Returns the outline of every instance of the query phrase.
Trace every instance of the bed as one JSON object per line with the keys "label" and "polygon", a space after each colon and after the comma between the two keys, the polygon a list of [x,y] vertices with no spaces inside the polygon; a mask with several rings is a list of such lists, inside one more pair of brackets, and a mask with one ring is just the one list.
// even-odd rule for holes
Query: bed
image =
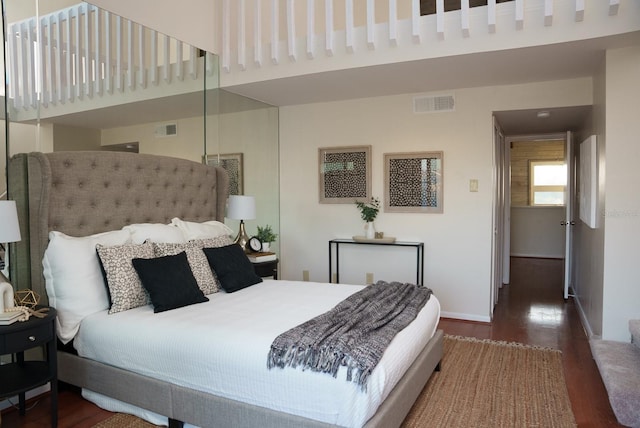
{"label": "bed", "polygon": [[[264,379],[251,378],[244,388],[229,392],[233,377],[225,378],[224,362],[216,362],[216,379],[197,384],[197,373],[207,370],[207,363],[198,367],[195,374],[174,375],[165,373],[164,368],[173,361],[182,362],[178,366],[197,365],[183,351],[200,344],[185,343],[176,348],[183,352],[155,365],[164,369],[154,373],[142,363],[124,363],[113,360],[125,350],[115,352],[118,342],[103,342],[106,349],[91,341],[91,335],[110,335],[102,329],[114,319],[119,327],[135,325],[134,337],[147,337],[148,322],[164,324],[165,332],[180,322],[188,322],[196,311],[213,316],[203,324],[216,327],[219,335],[225,336],[218,317],[238,317],[235,324],[239,330],[254,310],[244,306],[247,300],[262,302],[270,296],[279,296],[268,305],[263,305],[265,320],[279,312],[278,303],[293,295],[302,287],[317,298],[309,299],[319,303],[305,307],[304,299],[283,306],[301,308],[299,312],[255,329],[244,327],[244,331],[257,332],[264,328],[266,336],[252,337],[235,345],[235,354],[243,354],[245,343],[260,343],[284,328],[328,309],[339,300],[357,291],[358,287],[266,280],[260,284],[235,293],[213,293],[207,302],[172,310],[181,321],[163,321],[165,313],[154,314],[148,305],[110,315],[104,310],[85,315],[71,343],[81,352],[73,352],[69,345],[58,350],[59,379],[88,391],[89,398],[108,408],[111,402],[141,409],[169,418],[170,425],[178,421],[199,426],[319,427],[341,425],[375,427],[399,426],[442,357],[443,333],[436,329],[439,307],[434,296],[413,323],[397,335],[380,362],[379,378],[394,377],[379,389],[379,402],[365,404],[370,408],[352,419],[323,414],[324,409],[270,402],[259,397],[274,395],[271,389],[280,382],[281,391],[291,389],[289,401],[295,401],[296,391],[310,390],[320,398],[340,394],[362,397],[360,392],[342,378],[292,369],[267,370],[265,356]],[[176,218],[191,224],[224,219],[228,180],[223,170],[185,160],[154,155],[89,151],[18,154],[9,163],[9,186],[19,208],[23,238],[14,255],[20,270],[12,271],[12,281],[20,288],[33,288],[47,304],[43,262],[51,231],[82,237],[120,229],[131,224],[167,224]],[[406,360],[400,373],[392,376],[396,362]],[[153,341],[128,339],[130,343],[138,341],[144,350]],[[419,345],[411,352],[405,343],[418,341]],[[217,354],[208,344],[203,352]],[[169,346],[163,354],[172,355]]]}

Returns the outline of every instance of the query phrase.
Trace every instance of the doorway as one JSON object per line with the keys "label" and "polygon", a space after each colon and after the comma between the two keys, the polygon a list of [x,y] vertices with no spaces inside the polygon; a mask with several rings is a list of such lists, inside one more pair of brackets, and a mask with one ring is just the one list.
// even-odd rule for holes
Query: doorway
{"label": "doorway", "polygon": [[[566,299],[568,295],[567,291],[573,277],[571,261],[572,249],[571,237],[573,218],[571,206],[575,198],[573,171],[574,164],[572,132],[564,132],[568,130],[580,133],[584,130],[591,112],[591,105],[565,108],[525,110],[494,112],[494,147],[495,153],[494,188],[494,236],[492,272],[491,314],[495,308],[502,286],[510,283],[510,264],[512,255],[534,257],[564,259],[565,285],[558,290]],[[564,197],[565,206],[547,207],[538,207],[529,203],[536,194],[532,195],[532,188],[529,184],[532,161],[563,158],[562,153],[567,162],[567,184]],[[511,163],[512,145],[522,145],[530,149],[536,147],[538,141],[542,149],[533,151],[526,159],[526,177],[525,184],[513,180],[521,180],[522,174],[515,171]],[[525,188],[524,197],[519,196],[521,208],[513,208],[511,202],[512,193],[511,184]],[[553,146],[553,153],[541,155],[549,146]],[[564,144],[564,152],[557,149]],[[523,242],[530,247],[520,246]],[[543,231],[536,232],[535,227]],[[533,189],[542,191],[550,189]]]}

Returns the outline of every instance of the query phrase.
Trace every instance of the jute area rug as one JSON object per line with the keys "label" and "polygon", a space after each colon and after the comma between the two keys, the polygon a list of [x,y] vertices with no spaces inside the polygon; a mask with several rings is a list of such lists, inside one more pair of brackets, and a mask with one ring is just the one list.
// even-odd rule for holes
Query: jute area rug
{"label": "jute area rug", "polygon": [[[517,344],[445,335],[443,359],[440,372],[434,373],[403,423],[402,428],[446,427],[450,428],[529,427],[552,428],[576,427],[564,378],[560,351]],[[154,426],[133,416],[117,414],[95,426],[99,428],[145,428]]]}

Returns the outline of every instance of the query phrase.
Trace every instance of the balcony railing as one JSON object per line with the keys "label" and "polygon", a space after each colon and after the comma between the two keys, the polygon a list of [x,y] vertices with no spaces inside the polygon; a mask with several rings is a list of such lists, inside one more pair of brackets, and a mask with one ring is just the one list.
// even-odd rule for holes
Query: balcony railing
{"label": "balcony railing", "polygon": [[[637,7],[622,0],[518,0],[507,1],[485,0],[483,7],[475,7],[479,2],[472,0],[460,0],[460,10],[451,11],[445,8],[445,0],[435,0],[435,14],[426,11],[419,0],[220,0],[219,45],[222,84],[242,83],[243,79],[253,80],[276,78],[275,66],[299,67],[301,74],[339,68],[327,64],[339,56],[355,66],[371,65],[386,55],[390,61],[398,61],[398,52],[411,50],[413,57],[405,60],[421,59],[420,55],[448,55],[457,53],[445,52],[448,46],[460,46],[460,53],[478,48],[479,41],[490,50],[498,48],[490,46],[502,35],[528,34],[528,42],[537,38],[529,36],[536,31],[542,35],[540,43],[562,42],[551,40],[551,36],[567,30],[571,37],[584,37],[591,27],[593,18],[614,20],[622,3],[631,6],[620,14],[629,13],[623,20],[636,19]],[[255,73],[265,73],[269,73],[247,79],[240,76]],[[300,66],[314,60],[316,68]],[[319,59],[327,59],[322,66],[317,64]],[[284,75],[296,74],[292,70]]]}
{"label": "balcony railing", "polygon": [[[9,97],[14,108],[26,110],[72,103],[76,100],[95,99],[113,94],[135,91],[186,78],[195,79],[201,78],[199,68],[200,58],[205,54],[196,48],[87,3],[81,3],[56,12],[10,24],[7,33]],[[210,54],[205,73],[211,75],[217,72],[217,63]]]}

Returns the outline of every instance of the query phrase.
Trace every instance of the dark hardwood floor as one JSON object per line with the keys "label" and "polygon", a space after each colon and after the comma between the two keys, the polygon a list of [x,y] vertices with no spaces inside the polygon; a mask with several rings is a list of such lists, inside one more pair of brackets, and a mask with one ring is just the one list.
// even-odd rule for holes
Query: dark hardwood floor
{"label": "dark hardwood floor", "polygon": [[[511,285],[501,288],[499,299],[492,324],[445,319],[440,320],[440,328],[448,334],[516,342],[559,349],[563,352],[564,373],[576,421],[580,427],[620,427],[610,407],[605,389],[590,351],[588,340],[581,324],[577,310],[571,297],[566,303],[562,295],[562,285],[563,265],[562,260],[511,258]],[[59,397],[59,428],[79,428],[90,427],[112,415],[84,400],[77,392],[63,391]],[[25,428],[48,427],[50,423],[48,396],[29,403],[34,406],[24,417],[19,416],[17,411],[7,410],[2,415],[2,428]]]}

